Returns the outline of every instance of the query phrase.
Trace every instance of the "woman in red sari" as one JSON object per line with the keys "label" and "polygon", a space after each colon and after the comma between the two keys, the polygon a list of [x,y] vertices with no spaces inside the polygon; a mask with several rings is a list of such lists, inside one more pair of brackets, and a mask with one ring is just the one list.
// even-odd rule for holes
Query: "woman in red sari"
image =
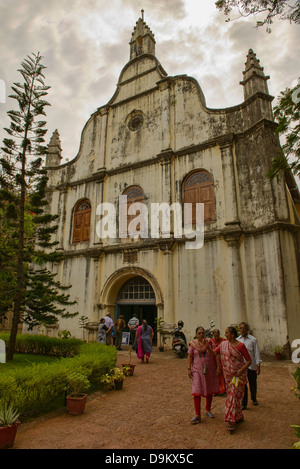
{"label": "woman in red sari", "polygon": [[[220,332],[217,328],[212,332],[213,336],[211,340],[212,344],[211,348],[214,350],[215,348],[221,344],[221,342],[227,340],[220,336]],[[218,370],[217,372],[219,384],[219,388],[220,388],[219,394],[223,394],[226,393],[225,383],[221,365],[219,365],[217,369]]]}
{"label": "woman in red sari", "polygon": [[235,428],[235,425],[244,419],[242,411],[242,401],[244,393],[244,390],[247,379],[247,369],[251,364],[251,359],[247,349],[242,342],[237,341],[237,330],[233,327],[228,327],[225,332],[225,335],[227,340],[222,342],[215,350],[212,350],[207,340],[207,350],[212,355],[220,354],[227,395],[225,406],[225,420],[228,424],[228,430],[232,432]]}

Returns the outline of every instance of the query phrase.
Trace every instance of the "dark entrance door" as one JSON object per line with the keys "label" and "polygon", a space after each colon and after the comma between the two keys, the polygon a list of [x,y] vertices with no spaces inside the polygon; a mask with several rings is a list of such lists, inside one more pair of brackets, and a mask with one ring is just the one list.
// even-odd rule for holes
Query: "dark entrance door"
{"label": "dark entrance door", "polygon": [[154,337],[153,342],[156,346],[157,339],[155,318],[157,317],[157,308],[155,304],[155,294],[149,282],[142,277],[136,276],[127,281],[120,290],[117,298],[116,307],[116,319],[122,314],[124,317],[126,325],[125,331],[129,331],[127,325],[129,320],[132,316],[135,313],[141,324],[142,320],[146,319],[148,323],[154,330]]}

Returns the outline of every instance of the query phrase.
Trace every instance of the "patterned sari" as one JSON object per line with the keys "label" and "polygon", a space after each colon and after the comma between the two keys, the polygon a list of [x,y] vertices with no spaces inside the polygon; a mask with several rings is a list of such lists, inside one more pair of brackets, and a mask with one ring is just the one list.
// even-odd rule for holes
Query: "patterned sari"
{"label": "patterned sari", "polygon": [[[220,375],[218,375],[218,379],[220,391],[219,392],[220,394],[224,394],[226,391],[225,382],[222,370],[221,371]],[[227,339],[221,337],[217,342],[213,337],[211,340],[211,346],[212,350],[216,350],[214,349],[221,344],[221,343]]]}
{"label": "patterned sari", "polygon": [[144,361],[144,355],[146,355],[146,358],[149,358],[152,351],[152,336],[153,330],[151,326],[147,325],[147,329],[143,326],[139,326],[137,330],[138,339],[137,346],[137,357],[143,361]]}
{"label": "patterned sari", "polygon": [[238,370],[243,367],[247,359],[247,349],[246,351],[241,347],[233,346],[230,342],[226,340],[219,345],[216,350],[220,354],[227,395],[225,406],[225,421],[233,424],[243,420],[242,405],[242,401],[244,394],[244,390],[247,379],[247,371],[246,369],[239,378],[237,385],[233,384],[232,380]]}

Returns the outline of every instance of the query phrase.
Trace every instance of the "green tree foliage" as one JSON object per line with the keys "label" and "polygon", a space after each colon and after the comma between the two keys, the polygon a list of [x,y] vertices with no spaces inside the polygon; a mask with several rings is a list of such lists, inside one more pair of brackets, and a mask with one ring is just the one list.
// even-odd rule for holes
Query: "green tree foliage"
{"label": "green tree foliage", "polygon": [[[273,161],[270,169],[266,175],[271,179],[277,176],[281,170],[293,171],[295,175],[299,176],[300,172],[300,80],[297,85],[292,89],[288,88],[284,91],[280,93],[277,104],[274,108],[274,115],[275,119],[278,123],[277,133],[283,137],[285,142],[282,146],[282,151]],[[256,23],[257,26],[269,25],[273,23],[274,18],[283,20],[288,19],[291,23],[300,24],[300,0],[288,2],[284,0],[219,0],[214,3],[218,9],[222,11],[228,16],[233,11],[237,9],[239,13],[239,17],[259,14],[264,14],[264,18]],[[271,32],[271,28],[267,27],[267,32]],[[229,16],[227,21],[230,21]]]}
{"label": "green tree foliage", "polygon": [[45,107],[50,104],[44,100],[50,87],[45,85],[43,72],[45,68],[42,63],[42,57],[39,53],[28,57],[22,62],[20,72],[23,78],[23,83],[14,83],[10,97],[18,103],[18,109],[9,111],[10,127],[5,129],[10,138],[4,138],[0,163],[0,227],[1,231],[0,252],[1,273],[0,282],[0,293],[5,293],[0,302],[2,316],[10,306],[13,311],[12,326],[7,356],[8,361],[12,359],[15,347],[17,330],[20,320],[27,322],[31,326],[38,324],[54,324],[57,315],[68,317],[75,315],[66,313],[64,309],[53,305],[64,305],[76,303],[70,302],[66,290],[71,287],[64,287],[54,280],[54,275],[45,267],[48,262],[59,262],[63,257],[54,249],[56,243],[50,240],[57,229],[56,220],[58,215],[51,215],[47,210],[46,189],[47,175],[43,165],[43,157],[47,151],[44,138],[47,131],[45,127]]}
{"label": "green tree foliage", "polygon": [[[264,18],[256,23],[257,26],[269,25],[273,23],[274,18],[287,19],[291,22],[296,23],[300,23],[300,0],[293,1],[289,2],[285,0],[219,0],[215,2],[217,8],[225,13],[228,17],[227,21],[231,20],[228,15],[233,11],[238,10],[240,16],[249,16],[259,14],[264,14]],[[267,32],[271,32],[270,28],[267,28]]]}
{"label": "green tree foliage", "polygon": [[278,123],[277,132],[285,138],[285,142],[282,146],[283,153],[273,160],[272,165],[268,174],[269,178],[273,178],[282,170],[287,170],[291,169],[296,175],[300,176],[300,81],[293,89],[288,88],[280,94],[277,104],[274,108],[274,117]]}

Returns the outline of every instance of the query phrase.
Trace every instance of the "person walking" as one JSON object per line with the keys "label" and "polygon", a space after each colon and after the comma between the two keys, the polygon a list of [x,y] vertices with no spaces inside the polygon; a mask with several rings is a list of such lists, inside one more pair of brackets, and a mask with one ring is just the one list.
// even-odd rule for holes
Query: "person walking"
{"label": "person walking", "polygon": [[[251,399],[254,406],[258,405],[257,398],[257,377],[260,373],[260,367],[261,359],[257,339],[253,336],[249,334],[249,327],[247,323],[243,322],[239,323],[240,336],[236,338],[246,346],[252,361],[250,366],[247,371],[247,374],[250,391]],[[248,388],[246,383],[245,387],[245,391],[242,403],[243,410],[247,410],[248,400]]]}
{"label": "person walking", "polygon": [[110,316],[110,312],[107,312],[106,315],[105,319],[105,323],[107,328],[106,335],[106,344],[109,345],[113,345],[113,342],[112,329],[114,325],[114,323]]}
{"label": "person walking", "polygon": [[210,354],[215,356],[220,353],[220,355],[225,382],[227,396],[225,404],[225,413],[224,420],[228,424],[227,428],[230,432],[234,430],[237,424],[243,421],[244,417],[242,411],[242,401],[244,394],[244,390],[247,379],[247,369],[251,364],[251,359],[248,351],[244,344],[237,340],[237,330],[231,326],[226,328],[225,335],[227,340],[223,341],[214,351],[210,346],[207,340],[207,349]]}
{"label": "person walking", "polygon": [[115,335],[116,333],[115,340],[115,346],[117,349],[118,350],[122,350],[121,348],[123,329],[124,329],[126,324],[125,323],[123,314],[122,316],[121,314],[115,323]]}
{"label": "person walking", "polygon": [[106,344],[106,335],[107,327],[105,323],[105,318],[101,318],[100,321],[97,334],[97,342],[100,343]]}
{"label": "person walking", "polygon": [[[219,387],[217,375],[217,367],[216,362],[212,356],[206,351],[207,346],[205,336],[205,329],[201,326],[196,329],[196,339],[189,343],[188,356],[188,375],[192,382],[192,390],[191,394],[194,398],[195,417],[192,418],[190,422],[193,424],[197,424],[201,422],[201,398],[202,396],[206,398],[206,415],[211,418],[214,418],[211,409],[213,394],[219,394]],[[210,346],[212,346],[211,340],[209,340]]]}
{"label": "person walking", "polygon": [[134,312],[132,316],[128,323],[128,327],[130,332],[130,342],[132,345],[133,349],[135,349],[135,338],[137,329],[139,326],[139,319],[138,319],[136,314]]}
{"label": "person walking", "polygon": [[[219,387],[220,389],[219,394],[225,394],[226,392],[225,386],[225,382],[222,370],[222,366],[220,362],[220,358],[218,354],[216,358],[217,362],[217,372]],[[226,339],[220,336],[220,332],[218,329],[214,329],[212,333],[213,334],[212,341],[212,349],[214,350],[222,341],[226,340]]]}
{"label": "person walking", "polygon": [[152,345],[152,341],[154,336],[154,332],[152,328],[145,319],[142,321],[142,325],[137,328],[135,339],[135,343],[137,347],[137,356],[143,363],[146,355],[146,363],[148,363],[152,350],[153,352]]}

